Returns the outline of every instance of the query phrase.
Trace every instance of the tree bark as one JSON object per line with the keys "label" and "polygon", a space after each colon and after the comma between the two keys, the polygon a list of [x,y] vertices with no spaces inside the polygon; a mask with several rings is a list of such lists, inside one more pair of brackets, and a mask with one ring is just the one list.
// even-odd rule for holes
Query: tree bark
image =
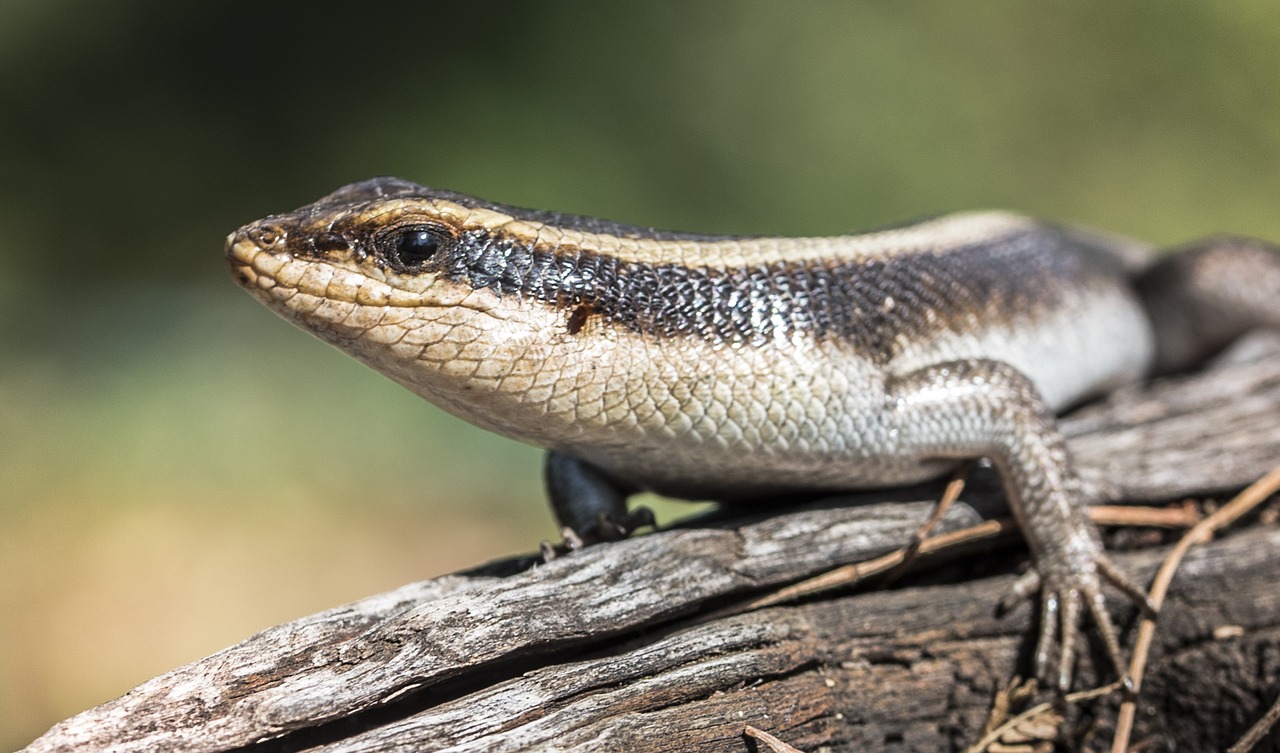
{"label": "tree bark", "polygon": [[[543,564],[532,555],[408,586],[264,631],[231,648],[146,682],[122,697],[60,723],[26,749],[31,753],[54,751],[522,751],[526,750],[741,751],[765,749],[743,735],[747,724],[768,731],[805,751],[960,750],[981,738],[995,698],[1017,673],[1027,674],[1035,612],[1028,603],[999,615],[995,606],[1011,586],[1018,549],[969,549],[886,590],[824,593],[795,604],[733,614],[734,606],[779,586],[900,548],[927,517],[940,487],[929,487],[855,495],[766,516],[720,517],[574,553]],[[1134,735],[1158,750],[1220,750],[1236,740],[1280,692],[1280,541],[1273,509],[1187,557],[1162,612]],[[1264,475],[1280,458],[1280,338],[1257,335],[1203,371],[1128,389],[1063,420],[1085,480],[1130,502],[1165,503],[1192,497],[1218,499]],[[1068,710],[1066,729],[1073,747],[1103,748],[1118,703],[1114,695]],[[950,532],[1002,513],[996,484],[982,471],[937,529]],[[1076,685],[1102,684],[1115,676],[1092,639],[1081,657]],[[1167,547],[1155,546],[1115,555],[1126,572],[1148,580]],[[1109,602],[1118,625],[1133,625],[1136,610],[1115,593]],[[1280,750],[1274,730],[1256,750]],[[1131,546],[1160,536],[1119,536]]]}

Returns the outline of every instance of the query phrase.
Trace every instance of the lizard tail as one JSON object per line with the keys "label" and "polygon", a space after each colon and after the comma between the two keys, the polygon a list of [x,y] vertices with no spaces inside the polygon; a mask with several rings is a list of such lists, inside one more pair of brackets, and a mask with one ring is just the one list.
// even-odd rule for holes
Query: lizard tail
{"label": "lizard tail", "polygon": [[1135,279],[1135,287],[1143,299],[1156,333],[1157,347],[1156,373],[1165,373],[1190,367],[1210,356],[1247,331],[1263,327],[1280,328],[1280,247],[1256,239],[1234,236],[1217,236],[1201,240],[1165,256]]}

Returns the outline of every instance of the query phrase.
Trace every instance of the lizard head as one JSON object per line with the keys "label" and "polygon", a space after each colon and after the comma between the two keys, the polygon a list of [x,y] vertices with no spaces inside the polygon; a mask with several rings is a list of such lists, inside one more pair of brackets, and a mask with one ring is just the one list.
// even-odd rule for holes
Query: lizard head
{"label": "lizard head", "polygon": [[354,304],[359,306],[398,307],[421,305],[445,305],[451,291],[434,289],[465,231],[477,224],[468,207],[445,194],[392,178],[380,178],[349,185],[315,202],[288,213],[272,215],[242,227],[227,238],[226,252],[234,279],[286,318],[302,317],[309,326],[328,318],[321,312],[305,310],[323,304]]}
{"label": "lizard head", "polygon": [[225,250],[235,279],[256,294],[279,287],[332,301],[386,303],[396,290],[400,306],[410,298],[424,299],[441,274],[455,268],[464,242],[473,247],[487,243],[501,231],[510,236],[515,219],[478,200],[458,194],[434,190],[394,178],[377,178],[349,185],[293,212],[272,215],[242,227],[228,237]]}
{"label": "lizard head", "polygon": [[391,178],[380,178],[349,185],[307,206],[245,225],[226,239],[226,256],[234,279],[281,316],[347,352],[437,404],[483,424],[475,405],[510,388],[500,381],[518,373],[549,338],[564,337],[564,314],[553,301],[532,302],[533,296],[504,294],[514,272],[523,269],[520,284],[528,287],[535,248],[546,247],[549,226],[509,208]]}

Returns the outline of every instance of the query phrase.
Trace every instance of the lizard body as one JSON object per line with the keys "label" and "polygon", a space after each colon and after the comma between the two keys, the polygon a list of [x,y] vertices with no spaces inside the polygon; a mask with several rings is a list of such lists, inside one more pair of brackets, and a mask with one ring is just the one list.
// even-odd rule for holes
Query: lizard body
{"label": "lizard body", "polygon": [[[990,457],[1003,477],[1013,511],[1036,559],[1043,609],[1037,665],[1043,675],[1060,624],[1059,686],[1069,686],[1076,624],[1087,608],[1116,658],[1118,646],[1103,603],[1100,579],[1121,580],[1104,558],[1053,412],[1141,377],[1155,367],[1176,367],[1254,324],[1280,324],[1280,258],[1258,243],[1224,240],[1215,245],[1246,248],[1227,255],[1226,286],[1189,261],[1150,267],[1139,244],[997,212],[953,215],[867,234],[825,238],[728,237],[665,232],[582,217],[519,209],[383,177],[348,186],[304,208],[249,224],[227,239],[228,260],[238,281],[273,309],[441,407],[487,429],[549,449],[546,480],[555,513],[571,535],[592,542],[624,534],[640,519],[626,512],[626,495],[645,489],[676,497],[726,501],[785,497],[788,492],[861,489],[917,482],[943,473],[961,458]],[[1186,295],[1217,323],[1208,329],[1188,315],[1162,333],[1146,310],[1179,310]],[[1262,277],[1249,309],[1218,294]],[[1185,258],[1211,257],[1202,248]]]}

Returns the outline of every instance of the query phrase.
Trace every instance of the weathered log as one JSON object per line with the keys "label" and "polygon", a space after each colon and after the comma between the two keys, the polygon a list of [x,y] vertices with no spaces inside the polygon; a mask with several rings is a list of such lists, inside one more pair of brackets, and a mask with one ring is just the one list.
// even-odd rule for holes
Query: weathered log
{"label": "weathered log", "polygon": [[[1033,619],[1029,604],[1000,616],[994,606],[1009,587],[1018,552],[971,551],[892,590],[828,594],[801,603],[723,617],[726,606],[839,565],[898,549],[927,516],[938,491],[933,486],[848,497],[781,514],[713,520],[583,550],[545,564],[530,556],[409,586],[261,632],[243,643],[144,683],[124,696],[58,724],[26,751],[119,751],[627,750],[732,751],[758,749],[742,735],[747,724],[767,730],[805,750],[934,750],[960,748],[979,739],[996,692],[1027,666]],[[1273,702],[1280,685],[1280,529],[1258,521],[1194,552],[1184,564],[1160,619],[1157,648],[1143,693],[1136,737],[1176,742],[1180,750],[1217,750],[1231,743]],[[1078,412],[1063,423],[1087,480],[1130,501],[1158,502],[1220,494],[1260,478],[1280,457],[1280,338],[1259,336],[1246,342],[1206,371],[1130,389]],[[944,518],[939,530],[955,530],[1000,511],[996,486],[979,478]],[[1081,659],[1077,682],[1106,682],[1113,673],[1093,644]],[[1149,578],[1163,549],[1117,554],[1117,560],[1133,574]],[[1112,698],[1071,716],[1075,730],[1091,719],[1104,731],[1115,711]],[[1135,611],[1118,595],[1111,603],[1118,624],[1131,625]],[[1258,750],[1280,750],[1275,732]]]}

